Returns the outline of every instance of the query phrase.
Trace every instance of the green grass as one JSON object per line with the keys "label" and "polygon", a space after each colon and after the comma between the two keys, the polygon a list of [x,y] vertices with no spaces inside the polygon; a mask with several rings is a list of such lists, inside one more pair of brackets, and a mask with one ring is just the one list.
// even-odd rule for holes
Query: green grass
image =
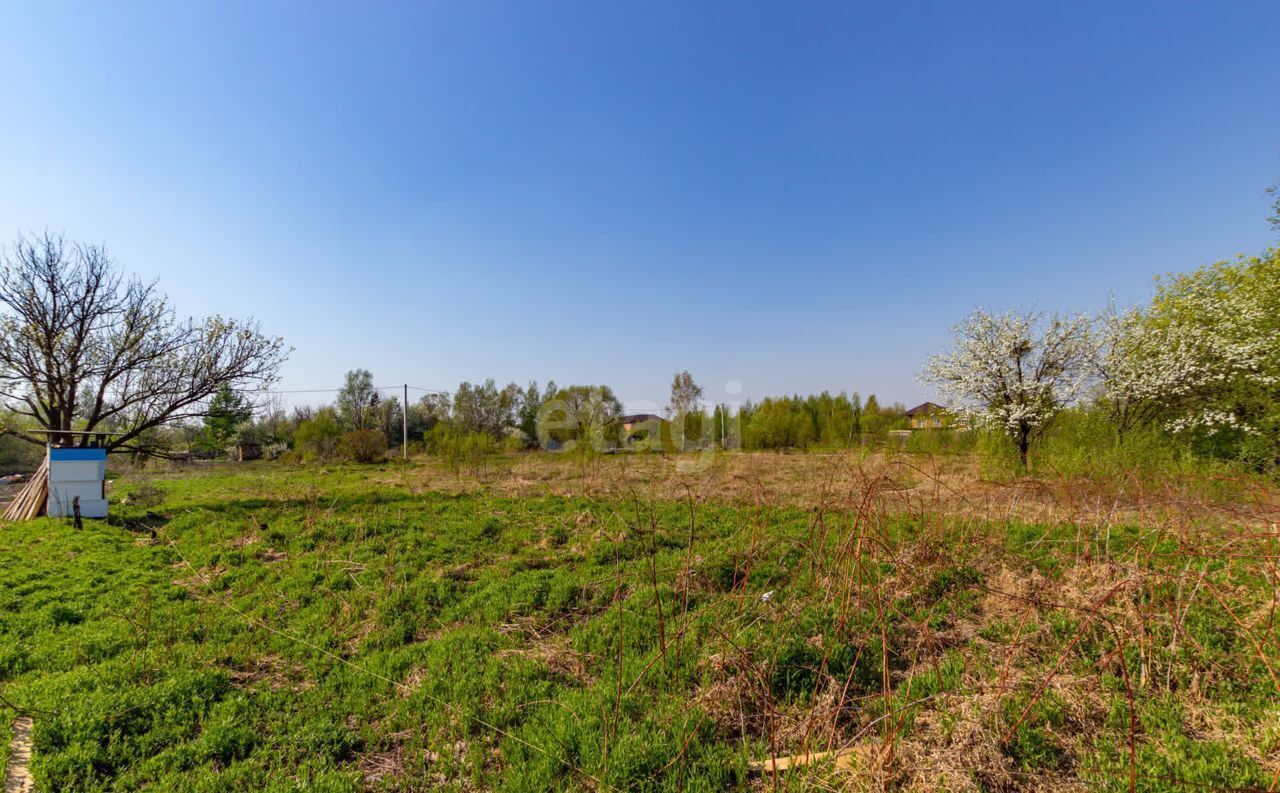
{"label": "green grass", "polygon": [[[748,762],[793,750],[806,740],[794,725],[838,689],[842,703],[808,740],[936,741],[919,720],[954,725],[959,704],[1000,677],[1019,630],[1018,618],[986,612],[992,582],[1003,568],[1068,591],[1079,548],[1067,545],[1075,527],[976,523],[906,515],[856,523],[853,515],[784,508],[681,503],[414,493],[379,481],[386,471],[372,467],[295,468],[265,464],[219,467],[180,477],[116,482],[115,500],[142,486],[161,488],[163,503],[146,508],[114,505],[110,522],[88,521],[81,532],[53,518],[0,527],[0,696],[35,717],[33,770],[41,790],[589,790],[720,790],[749,784]],[[1111,551],[1154,577],[1113,605],[1156,616],[1185,606],[1184,638],[1171,645],[1173,623],[1152,617],[1144,623],[1142,656],[1076,609],[1044,601],[1023,624],[1013,671],[1020,683],[984,719],[1007,768],[1077,777],[1126,790],[1130,771],[1128,697],[1119,670],[1122,664],[1138,688],[1137,773],[1214,784],[1271,781],[1258,757],[1275,751],[1275,689],[1252,641],[1207,594],[1191,600],[1158,577],[1184,563],[1155,553],[1174,541],[1121,527],[1111,534]],[[1207,559],[1205,576],[1239,612],[1254,615],[1271,597],[1262,570]],[[1063,651],[1069,653],[1057,674],[1088,680],[1100,711],[1095,722],[1073,712],[1068,694],[1037,691]],[[1183,706],[1209,710],[1268,746],[1253,754],[1189,727]],[[1001,735],[1027,707],[1029,715],[1007,741]],[[1264,657],[1277,664],[1276,645],[1264,638]],[[900,768],[886,771],[891,786],[905,778]],[[0,704],[5,730],[15,710]]]}

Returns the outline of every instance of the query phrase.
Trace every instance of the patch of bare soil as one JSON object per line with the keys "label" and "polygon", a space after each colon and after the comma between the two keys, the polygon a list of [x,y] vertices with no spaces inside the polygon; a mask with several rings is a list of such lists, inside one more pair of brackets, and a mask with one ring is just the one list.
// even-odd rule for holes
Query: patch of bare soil
{"label": "patch of bare soil", "polygon": [[239,688],[246,688],[260,683],[265,685],[272,690],[286,690],[301,691],[311,688],[314,684],[301,666],[290,662],[277,655],[264,655],[241,667],[232,669],[230,673],[233,685]]}
{"label": "patch of bare soil", "polygon": [[538,620],[526,619],[498,626],[502,634],[519,636],[525,640],[520,647],[499,651],[499,657],[523,657],[543,666],[562,680],[578,685],[585,685],[592,682],[589,666],[590,659],[574,649],[567,634],[557,631],[554,626],[540,624]]}

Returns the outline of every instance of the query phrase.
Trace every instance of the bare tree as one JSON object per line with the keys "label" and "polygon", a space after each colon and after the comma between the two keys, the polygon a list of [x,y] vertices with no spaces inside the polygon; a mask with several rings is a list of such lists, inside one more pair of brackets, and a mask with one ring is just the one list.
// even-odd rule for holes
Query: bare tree
{"label": "bare tree", "polygon": [[[280,338],[264,336],[255,321],[238,321],[215,316],[199,321],[177,319],[165,296],[153,284],[123,277],[102,247],[65,243],[62,238],[47,233],[36,240],[19,239],[12,253],[0,259],[0,397],[5,407],[51,431],[92,430],[117,432],[106,442],[109,450],[158,455],[156,428],[206,415],[209,399],[223,387],[261,386],[273,381],[288,352]],[[59,439],[64,443],[84,443],[69,434]]]}

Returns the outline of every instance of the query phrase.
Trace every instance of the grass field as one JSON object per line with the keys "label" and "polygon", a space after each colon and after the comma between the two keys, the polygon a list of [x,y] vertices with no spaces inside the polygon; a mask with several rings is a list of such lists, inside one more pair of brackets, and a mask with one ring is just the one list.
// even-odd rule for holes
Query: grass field
{"label": "grass field", "polygon": [[[1253,480],[1069,475],[989,482],[967,457],[737,454],[711,458],[619,457],[577,462],[535,454],[503,458],[475,471],[450,472],[430,463],[319,467],[262,464],[126,474],[113,487],[113,519],[77,529],[54,519],[0,526],[0,739],[19,712],[35,719],[33,770],[40,790],[670,790],[771,789],[1064,790],[1275,789],[1280,775],[1280,590],[1276,492]],[[835,751],[785,773],[760,770],[761,760]]]}

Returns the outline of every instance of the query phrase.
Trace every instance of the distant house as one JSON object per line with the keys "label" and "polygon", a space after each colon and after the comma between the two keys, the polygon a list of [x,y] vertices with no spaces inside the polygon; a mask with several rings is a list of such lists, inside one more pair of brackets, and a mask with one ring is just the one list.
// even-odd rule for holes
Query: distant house
{"label": "distant house", "polygon": [[232,458],[240,462],[260,459],[262,456],[262,448],[260,444],[254,443],[238,443],[229,450]]}
{"label": "distant house", "polygon": [[950,425],[950,419],[944,407],[931,402],[925,402],[906,411],[905,415],[908,417],[912,429],[936,428],[942,428]]}
{"label": "distant house", "polygon": [[634,414],[622,416],[620,419],[624,436],[630,433],[633,428],[650,423],[659,423],[663,420],[662,417],[654,414]]}
{"label": "distant house", "polygon": [[659,443],[662,433],[662,427],[664,419],[660,416],[653,414],[633,414],[620,417],[620,422],[622,429],[622,439],[628,446],[636,441],[648,439]]}

